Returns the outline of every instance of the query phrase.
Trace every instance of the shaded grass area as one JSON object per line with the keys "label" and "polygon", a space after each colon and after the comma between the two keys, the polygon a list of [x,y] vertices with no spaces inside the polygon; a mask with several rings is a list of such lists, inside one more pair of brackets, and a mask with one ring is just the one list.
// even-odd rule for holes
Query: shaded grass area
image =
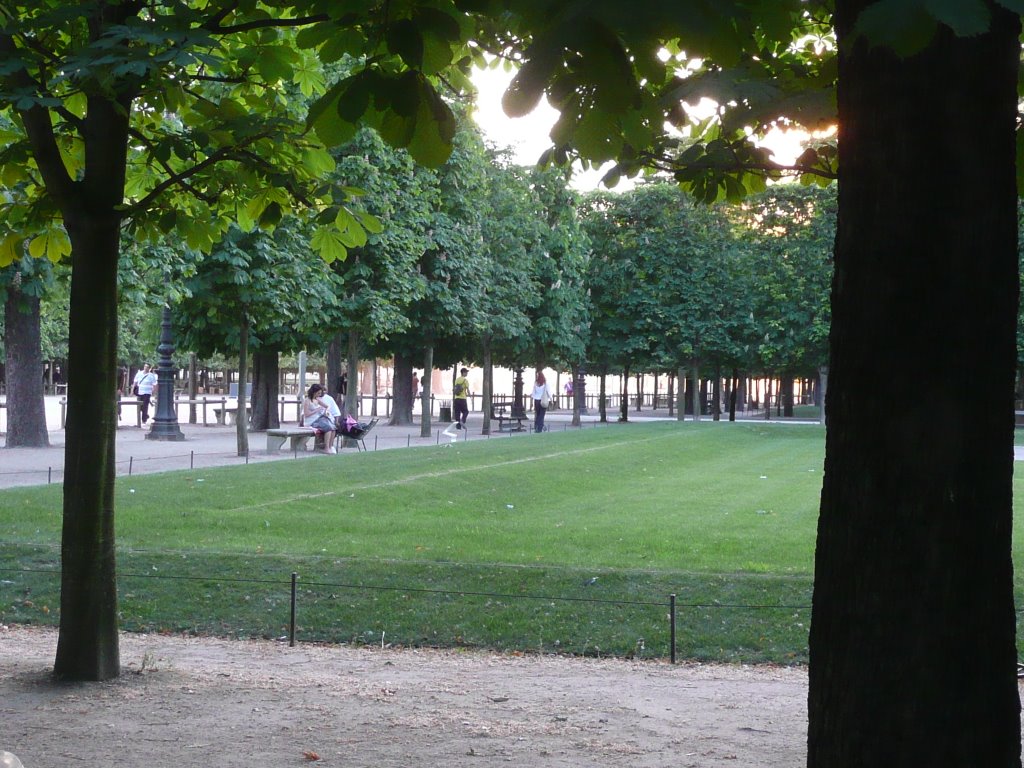
{"label": "shaded grass area", "polygon": [[[712,574],[651,571],[362,560],[329,560],[324,558],[122,551],[119,556],[120,624],[128,631],[189,633],[236,637],[286,638],[289,633],[291,572],[297,572],[297,640],[416,646],[470,647],[593,655],[668,657],[671,653],[669,595],[676,594],[676,644],[679,657],[708,660],[805,662],[810,592],[810,577],[779,577],[756,574]],[[5,586],[4,622],[56,624],[60,581],[55,551],[19,544],[0,555],[0,576],[12,582]]]}
{"label": "shaded grass area", "polygon": [[[814,543],[821,479],[824,431],[816,425],[659,423],[621,426],[425,448],[120,478],[117,482],[119,584],[122,627],[134,631],[188,632],[229,636],[282,637],[288,633],[290,573],[298,572],[298,639],[355,643],[473,647],[602,655],[669,656],[669,594],[677,595],[677,649],[682,658],[793,663],[806,661]],[[56,623],[58,614],[61,488],[44,486],[0,492],[0,621]]]}

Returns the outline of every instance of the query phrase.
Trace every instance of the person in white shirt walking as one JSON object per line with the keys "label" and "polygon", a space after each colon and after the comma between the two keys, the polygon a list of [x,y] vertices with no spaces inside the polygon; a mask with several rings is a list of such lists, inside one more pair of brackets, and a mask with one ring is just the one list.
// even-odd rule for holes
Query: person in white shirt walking
{"label": "person in white shirt walking", "polygon": [[157,384],[157,377],[150,364],[146,363],[143,367],[136,375],[133,381],[133,391],[140,403],[141,419],[142,424],[147,424],[149,417],[149,409],[153,392]]}
{"label": "person in white shirt walking", "polygon": [[537,368],[533,394],[535,417],[534,431],[540,434],[544,429],[544,418],[552,398],[550,390],[546,382],[546,378],[541,370]]}

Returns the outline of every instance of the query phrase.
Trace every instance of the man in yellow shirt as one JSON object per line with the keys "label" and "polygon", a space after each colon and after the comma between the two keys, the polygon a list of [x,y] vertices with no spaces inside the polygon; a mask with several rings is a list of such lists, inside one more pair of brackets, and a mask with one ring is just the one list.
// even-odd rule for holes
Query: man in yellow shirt
{"label": "man in yellow shirt", "polygon": [[456,424],[456,428],[460,430],[465,429],[465,425],[468,414],[468,397],[470,393],[468,381],[466,377],[469,371],[468,368],[463,367],[460,371],[460,376],[455,380],[453,392],[453,413]]}

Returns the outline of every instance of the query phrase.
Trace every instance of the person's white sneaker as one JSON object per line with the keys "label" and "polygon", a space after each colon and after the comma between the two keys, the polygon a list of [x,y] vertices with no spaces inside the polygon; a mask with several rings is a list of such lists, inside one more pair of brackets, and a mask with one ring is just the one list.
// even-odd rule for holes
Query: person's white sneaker
{"label": "person's white sneaker", "polygon": [[337,450],[335,446],[331,445],[327,450],[328,455],[329,454],[337,454]]}

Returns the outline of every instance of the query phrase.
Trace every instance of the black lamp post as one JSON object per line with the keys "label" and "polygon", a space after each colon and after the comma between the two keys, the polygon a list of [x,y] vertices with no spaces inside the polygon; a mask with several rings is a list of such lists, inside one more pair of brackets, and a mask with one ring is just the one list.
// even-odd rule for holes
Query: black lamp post
{"label": "black lamp post", "polygon": [[152,427],[145,437],[150,440],[175,441],[182,441],[186,439],[179,427],[174,402],[174,371],[171,358],[175,348],[172,339],[170,313],[169,307],[165,305],[162,318],[160,343],[157,348],[159,359],[157,371],[157,408]]}
{"label": "black lamp post", "polygon": [[524,398],[524,393],[523,368],[517,365],[514,369],[513,396],[513,403],[510,415],[514,418],[525,418],[526,412]]}
{"label": "black lamp post", "polygon": [[584,366],[580,365],[577,370],[577,376],[573,384],[574,388],[574,395],[577,396],[580,404],[580,415],[588,415],[586,396],[586,379],[585,381],[586,370]]}

